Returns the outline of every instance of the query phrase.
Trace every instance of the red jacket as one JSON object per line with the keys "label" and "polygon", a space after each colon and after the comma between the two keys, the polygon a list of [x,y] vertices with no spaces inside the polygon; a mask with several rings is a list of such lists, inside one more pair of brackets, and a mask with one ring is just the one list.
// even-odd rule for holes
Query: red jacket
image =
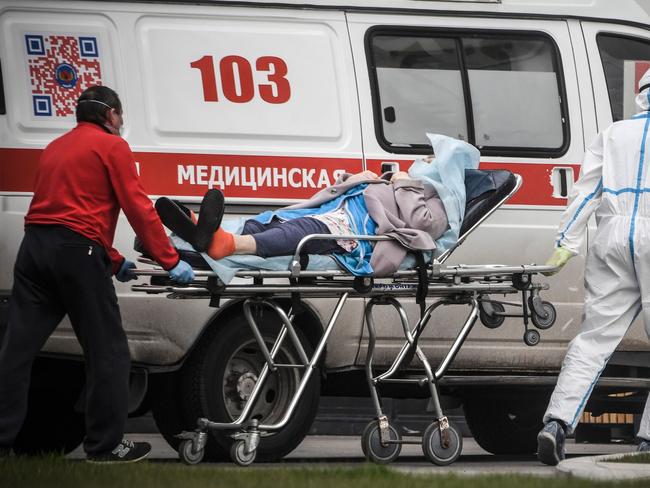
{"label": "red jacket", "polygon": [[50,143],[42,153],[37,170],[33,198],[24,224],[62,225],[104,246],[112,261],[114,274],[118,271],[124,258],[113,246],[114,235],[120,208],[124,211],[129,222],[155,260],[166,270],[173,268],[179,262],[179,256],[169,242],[161,222],[150,200],[139,182],[134,157],[126,141],[120,137],[108,133],[93,123],[81,122],[72,130]]}

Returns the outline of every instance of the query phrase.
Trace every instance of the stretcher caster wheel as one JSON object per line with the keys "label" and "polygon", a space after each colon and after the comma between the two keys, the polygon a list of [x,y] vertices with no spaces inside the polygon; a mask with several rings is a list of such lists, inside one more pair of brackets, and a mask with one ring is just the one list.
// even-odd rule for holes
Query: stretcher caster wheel
{"label": "stretcher caster wheel", "polygon": [[539,333],[535,330],[527,330],[524,335],[523,339],[526,345],[531,346],[535,346],[539,343],[541,338]]}
{"label": "stretcher caster wheel", "polygon": [[205,450],[201,449],[197,451],[194,450],[192,440],[186,439],[181,442],[178,450],[179,456],[182,462],[188,465],[195,465],[200,463],[204,459]]}
{"label": "stretcher caster wheel", "polygon": [[231,445],[230,452],[230,456],[233,462],[234,462],[240,466],[248,466],[253,463],[256,457],[256,450],[247,453],[245,441],[241,440],[237,440]]}
{"label": "stretcher caster wheel", "polygon": [[544,316],[538,315],[532,307],[531,308],[533,312],[531,315],[531,319],[534,325],[539,329],[544,330],[550,328],[555,322],[557,314],[554,306],[550,302],[542,301],[541,306],[544,312]]}
{"label": "stretcher caster wheel", "polygon": [[448,437],[448,445],[444,448],[441,442],[441,434],[438,422],[437,421],[430,424],[425,431],[422,438],[422,447],[425,457],[435,464],[441,466],[450,465],[459,458],[462,450],[462,438],[455,427],[450,424],[447,429]]}
{"label": "stretcher caster wheel", "polygon": [[[505,322],[505,317],[496,314],[490,315],[481,305],[479,316],[481,321],[484,326],[491,329],[495,329],[501,326]],[[490,307],[492,312],[501,313],[505,313],[505,307],[501,303],[497,302],[490,302]]]}
{"label": "stretcher caster wheel", "polygon": [[[394,461],[398,458],[401,451],[401,444],[397,443],[382,445],[380,437],[380,431],[376,421],[371,421],[364,429],[361,439],[362,450],[366,459],[378,464],[388,464]],[[401,436],[394,427],[389,425],[389,440],[397,442],[401,441]]]}

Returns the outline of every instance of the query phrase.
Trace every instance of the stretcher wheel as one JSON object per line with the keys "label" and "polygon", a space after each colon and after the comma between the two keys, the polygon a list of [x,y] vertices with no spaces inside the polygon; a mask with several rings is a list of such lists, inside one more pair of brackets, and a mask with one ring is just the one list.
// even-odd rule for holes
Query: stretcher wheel
{"label": "stretcher wheel", "polygon": [[204,459],[205,450],[201,449],[195,452],[193,448],[193,443],[191,439],[186,439],[181,442],[178,450],[179,456],[182,462],[188,465],[195,465],[200,463]]}
{"label": "stretcher wheel", "polygon": [[449,444],[445,449],[441,444],[441,435],[438,422],[437,421],[430,424],[425,431],[422,438],[422,447],[425,457],[435,464],[441,466],[445,466],[451,464],[459,458],[462,450],[462,438],[455,427],[450,424],[447,430],[449,435]]}
{"label": "stretcher wheel", "polygon": [[523,338],[526,345],[531,346],[535,346],[539,343],[541,338],[539,332],[531,329],[526,331]]}
{"label": "stretcher wheel", "polygon": [[[484,326],[491,329],[495,329],[499,327],[503,324],[505,320],[504,316],[495,315],[491,315],[486,312],[481,305],[479,316],[481,321]],[[505,307],[501,303],[497,302],[489,302],[494,312],[499,313],[505,313]]]}
{"label": "stretcher wheel", "polygon": [[555,322],[557,314],[555,307],[551,303],[546,301],[542,301],[541,304],[545,314],[545,317],[541,316],[534,312],[534,309],[531,308],[532,312],[531,319],[534,325],[539,329],[544,330],[550,328]]}
{"label": "stretcher wheel", "polygon": [[[384,446],[381,444],[379,427],[376,421],[371,421],[364,429],[361,439],[362,450],[367,460],[371,461],[378,464],[388,464],[394,461],[398,458],[401,451],[401,444],[397,443]],[[389,437],[391,441],[401,441],[401,436],[393,426],[389,425]]]}
{"label": "stretcher wheel", "polygon": [[232,461],[241,466],[248,466],[253,463],[256,457],[256,450],[249,452],[246,451],[246,446],[245,441],[241,440],[236,440],[231,446],[230,450],[230,454]]}

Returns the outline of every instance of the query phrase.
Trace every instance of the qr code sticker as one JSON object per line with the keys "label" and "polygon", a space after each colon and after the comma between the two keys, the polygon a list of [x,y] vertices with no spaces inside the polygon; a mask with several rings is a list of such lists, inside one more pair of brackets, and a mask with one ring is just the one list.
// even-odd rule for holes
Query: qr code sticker
{"label": "qr code sticker", "polygon": [[27,52],[27,59],[32,93],[32,103],[35,116],[47,116],[66,117],[74,114],[77,100],[81,93],[90,86],[102,84],[102,77],[99,48],[97,38],[89,36],[77,36],[29,34],[25,36]]}

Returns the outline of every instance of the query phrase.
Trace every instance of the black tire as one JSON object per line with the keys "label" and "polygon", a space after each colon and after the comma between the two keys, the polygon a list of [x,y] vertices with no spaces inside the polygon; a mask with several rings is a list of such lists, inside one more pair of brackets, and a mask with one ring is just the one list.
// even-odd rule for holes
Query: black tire
{"label": "black tire", "polygon": [[257,453],[256,450],[250,452],[246,452],[246,446],[245,441],[241,440],[237,440],[230,446],[230,456],[232,461],[238,465],[243,467],[251,465],[255,461]]}
{"label": "black tire", "polygon": [[200,463],[203,459],[205,452],[203,449],[195,453],[193,449],[193,444],[191,440],[187,439],[180,442],[178,450],[179,456],[182,462],[187,465],[195,465]]}
{"label": "black tire", "polygon": [[463,444],[463,440],[458,430],[452,423],[448,426],[449,444],[447,448],[443,448],[441,444],[441,436],[439,426],[437,421],[430,424],[423,433],[422,440],[422,446],[423,452],[427,459],[434,464],[441,466],[446,466],[451,464],[457,460],[461,455]]}
{"label": "black tire", "polygon": [[[185,418],[192,418],[195,424],[197,418],[204,417],[217,422],[230,422],[237,418],[243,406],[242,389],[250,389],[255,382],[263,363],[263,357],[248,324],[243,316],[235,316],[221,327],[215,327],[204,336],[184,367],[181,388]],[[297,447],[307,434],[316,414],[320,395],[320,374],[317,368],[313,373],[290,420],[284,429],[262,437],[255,455],[258,461],[274,461],[280,459]],[[292,369],[280,369],[268,377],[266,386],[251,413],[263,423],[277,423],[284,414],[293,393],[297,387],[302,370]],[[231,431],[211,431],[206,448],[206,460],[214,461],[229,459],[232,442]],[[272,314],[267,312],[258,322],[262,335],[267,341],[269,348],[279,329],[278,319],[272,322]],[[275,360],[279,363],[299,363],[299,358],[288,336]],[[312,347],[298,329],[298,335],[308,356],[311,356]]]}
{"label": "black tire", "polygon": [[537,434],[543,426],[542,418],[548,402],[549,396],[547,392],[501,392],[477,392],[464,400],[464,409],[466,421],[470,430],[476,441],[483,449],[493,454],[526,455],[535,453],[537,448]]}
{"label": "black tire", "polygon": [[538,331],[533,329],[528,329],[524,334],[523,339],[525,344],[531,347],[538,345],[541,340],[541,337]]}
{"label": "black tire", "polygon": [[[481,321],[484,326],[490,329],[495,329],[499,327],[503,324],[505,320],[505,316],[494,315],[490,315],[486,312],[481,305],[479,315]],[[492,307],[496,313],[505,313],[505,308],[502,303],[496,302],[491,302]]]}
{"label": "black tire", "polygon": [[531,319],[533,323],[538,329],[543,330],[548,329],[553,326],[556,320],[557,314],[555,307],[551,303],[546,301],[542,301],[541,304],[546,316],[544,317],[537,315],[531,305]]}
{"label": "black tire", "polygon": [[[362,433],[361,440],[362,451],[367,460],[379,464],[388,464],[398,459],[401,452],[402,444],[389,444],[385,446],[381,444],[380,431],[377,421],[374,420],[367,424]],[[400,441],[401,437],[399,433],[393,425],[389,425],[389,438],[393,441]]]}
{"label": "black tire", "polygon": [[68,453],[75,449],[82,441],[85,435],[85,421],[83,413],[75,412],[75,405],[83,389],[84,381],[84,364],[80,362],[37,358],[32,369],[32,379],[29,392],[27,416],[13,446],[15,453],[21,455],[38,455],[52,453]]}

